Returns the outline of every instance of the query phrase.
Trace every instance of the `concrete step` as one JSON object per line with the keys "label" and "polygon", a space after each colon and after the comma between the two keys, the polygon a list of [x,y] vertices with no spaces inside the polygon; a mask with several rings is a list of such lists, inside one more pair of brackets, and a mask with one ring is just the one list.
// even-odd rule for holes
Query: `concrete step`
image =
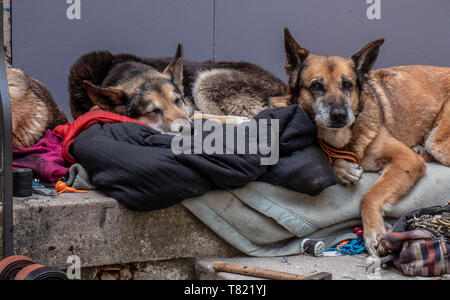
{"label": "concrete step", "polygon": [[[14,198],[14,249],[16,254],[28,256],[40,263],[62,268],[68,267],[67,256],[76,255],[80,257],[82,267],[86,267],[143,262],[168,261],[189,258],[222,257],[236,256],[240,253],[215,234],[180,204],[170,208],[152,212],[135,212],[127,209],[114,200],[97,191],[90,191],[86,194],[64,194],[54,197],[33,196],[28,198]],[[0,220],[2,215],[0,206]]]}
{"label": "concrete step", "polygon": [[225,262],[254,267],[268,269],[309,276],[319,272],[327,272],[332,274],[334,280],[364,280],[371,279],[394,280],[417,279],[427,279],[420,277],[407,277],[402,275],[393,269],[381,269],[379,273],[374,275],[368,275],[366,271],[367,261],[367,256],[362,255],[331,257],[318,257],[303,255],[273,258],[263,258],[241,257],[231,258],[225,259],[221,258],[209,259],[200,259],[196,261],[195,271],[197,279],[202,280],[260,280],[261,278],[214,271],[212,266],[214,262]]}

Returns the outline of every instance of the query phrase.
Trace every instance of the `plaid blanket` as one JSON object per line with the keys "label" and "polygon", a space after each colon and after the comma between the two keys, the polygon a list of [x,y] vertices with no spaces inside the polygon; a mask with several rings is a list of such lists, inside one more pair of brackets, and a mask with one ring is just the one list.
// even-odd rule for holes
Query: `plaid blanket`
{"label": "plaid blanket", "polygon": [[[450,210],[450,206],[445,207],[434,207],[415,211],[400,219],[394,226],[393,232],[389,233],[381,240],[377,251],[379,256],[384,256],[392,253],[395,255],[394,262],[395,266],[403,273],[410,276],[440,276],[450,272],[449,264],[450,258],[449,254],[450,242],[449,224],[447,218]],[[407,230],[411,228],[416,228],[418,229]]]}

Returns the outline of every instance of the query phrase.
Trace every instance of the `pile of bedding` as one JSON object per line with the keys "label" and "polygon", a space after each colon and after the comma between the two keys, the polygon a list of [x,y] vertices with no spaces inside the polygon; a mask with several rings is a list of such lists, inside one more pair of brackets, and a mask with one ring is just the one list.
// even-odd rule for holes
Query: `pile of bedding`
{"label": "pile of bedding", "polygon": [[[172,151],[171,144],[174,136],[161,133],[136,122],[116,123],[95,122],[89,121],[89,113],[83,116],[90,125],[87,129],[83,122],[71,123],[58,132],[78,132],[77,127],[83,127],[83,131],[63,147],[73,159],[83,165],[91,176],[92,184],[130,209],[141,211],[155,210],[171,206],[189,198],[200,196],[213,189],[236,189],[254,181],[262,181],[283,186],[297,192],[316,195],[329,186],[335,184],[335,177],[327,157],[316,144],[316,131],[307,114],[297,106],[267,110],[259,114],[255,119],[258,124],[263,120],[270,126],[273,119],[279,120],[279,162],[271,167],[260,164],[264,154],[237,154],[237,150],[232,154],[176,154]],[[230,146],[224,138],[223,145],[224,149],[236,147],[236,143]],[[228,127],[233,125],[223,125],[224,137]],[[203,140],[209,132],[203,132]]]}

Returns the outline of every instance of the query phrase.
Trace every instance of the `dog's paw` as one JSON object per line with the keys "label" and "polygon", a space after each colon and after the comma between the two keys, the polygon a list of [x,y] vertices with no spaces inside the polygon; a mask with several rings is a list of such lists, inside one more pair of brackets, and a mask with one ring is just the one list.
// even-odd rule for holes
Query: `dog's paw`
{"label": "dog's paw", "polygon": [[435,162],[436,160],[427,150],[424,146],[418,145],[415,146],[411,148],[411,149],[420,156],[427,162]]}
{"label": "dog's paw", "polygon": [[386,233],[384,226],[379,227],[381,228],[372,228],[364,229],[364,236],[365,246],[368,252],[371,256],[377,256],[377,248],[380,241],[385,235]]}
{"label": "dog's paw", "polygon": [[415,145],[417,146],[412,147],[412,150],[418,154],[418,155],[422,156],[427,152],[425,147],[420,145]]}
{"label": "dog's paw", "polygon": [[358,165],[354,163],[352,163],[342,159],[337,159],[334,163],[333,167],[337,180],[339,184],[348,186],[349,185],[353,185],[357,183],[360,179],[363,174],[363,169]]}

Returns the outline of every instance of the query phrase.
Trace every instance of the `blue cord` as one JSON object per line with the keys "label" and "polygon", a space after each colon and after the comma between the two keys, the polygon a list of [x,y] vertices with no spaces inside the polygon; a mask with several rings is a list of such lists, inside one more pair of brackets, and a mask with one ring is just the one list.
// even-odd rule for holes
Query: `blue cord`
{"label": "blue cord", "polygon": [[366,251],[364,240],[362,237],[358,237],[357,239],[353,239],[348,243],[344,245],[339,249],[335,248],[328,248],[323,250],[319,252],[319,254],[326,251],[337,251],[344,255],[351,255],[360,254]]}

